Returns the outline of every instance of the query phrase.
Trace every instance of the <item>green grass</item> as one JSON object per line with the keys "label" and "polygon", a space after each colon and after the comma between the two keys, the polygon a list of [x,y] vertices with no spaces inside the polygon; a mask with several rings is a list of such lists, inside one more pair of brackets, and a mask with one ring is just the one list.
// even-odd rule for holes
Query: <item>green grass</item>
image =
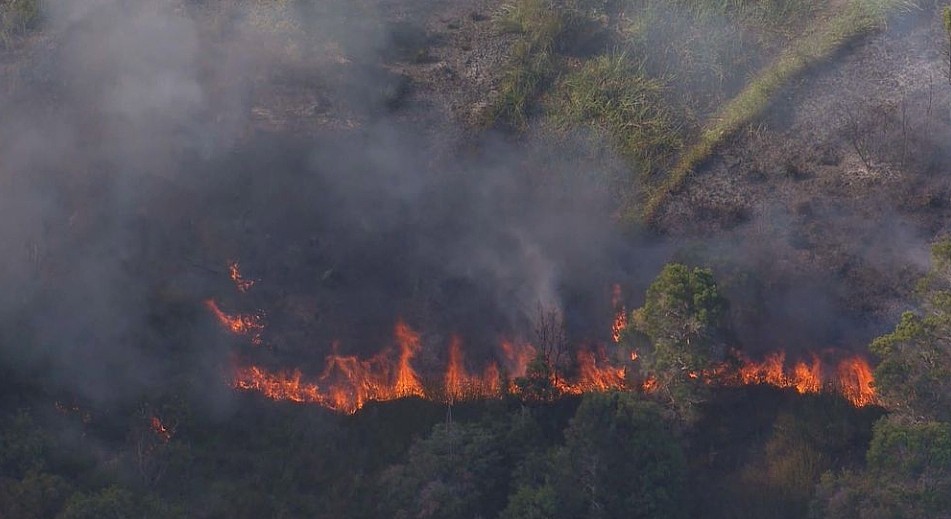
{"label": "green grass", "polygon": [[520,128],[526,127],[530,105],[547,84],[551,81],[556,71],[553,54],[559,38],[563,33],[568,22],[567,13],[545,0],[518,0],[502,7],[496,21],[502,31],[519,34],[519,40],[513,45],[511,61],[503,74],[497,97],[489,115],[489,124],[501,120]]}
{"label": "green grass", "polygon": [[658,162],[672,155],[682,144],[678,119],[663,99],[664,82],[648,76],[624,54],[601,56],[588,60],[577,70],[569,73],[558,82],[546,103],[550,119],[556,128],[564,131],[579,125],[592,126],[612,140],[619,154],[644,174],[652,172]]}
{"label": "green grass", "polygon": [[761,72],[708,123],[695,143],[687,149],[670,172],[664,182],[651,193],[644,207],[643,221],[652,222],[671,194],[680,190],[690,175],[715,152],[717,148],[761,115],[768,107],[773,96],[793,78],[798,76],[808,68],[828,58],[846,42],[883,26],[887,13],[892,9],[909,6],[909,2],[898,0],[854,0],[836,16],[830,19],[812,33],[804,35],[796,44]]}
{"label": "green grass", "polygon": [[597,29],[595,20],[605,12],[606,0],[514,0],[501,8],[495,20],[502,32],[518,34],[518,41],[513,45],[511,59],[503,73],[498,95],[489,114],[487,123],[492,124],[499,119],[519,128],[524,128],[527,124],[532,103],[551,85],[564,68],[564,53],[571,52],[578,43]]}

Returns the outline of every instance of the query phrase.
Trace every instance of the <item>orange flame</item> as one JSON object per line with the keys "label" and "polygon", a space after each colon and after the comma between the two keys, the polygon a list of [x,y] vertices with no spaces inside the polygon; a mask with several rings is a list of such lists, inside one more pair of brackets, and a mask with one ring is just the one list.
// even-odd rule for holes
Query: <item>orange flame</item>
{"label": "orange flame", "polygon": [[152,416],[150,422],[151,428],[156,435],[161,439],[163,443],[168,443],[171,439],[174,433],[168,429],[157,416]]}
{"label": "orange flame", "polygon": [[482,376],[471,375],[465,368],[463,355],[461,347],[461,341],[457,336],[453,336],[450,342],[449,353],[449,361],[444,379],[446,394],[449,402],[484,398],[499,394],[500,386],[500,374],[496,363],[490,363],[485,369]]}
{"label": "orange flame", "polygon": [[[489,363],[480,376],[467,370],[460,337],[453,336],[448,346],[448,361],[445,371],[435,384],[426,384],[414,368],[413,361],[422,349],[421,335],[400,319],[394,327],[394,344],[366,359],[338,354],[336,343],[316,381],[306,383],[300,370],[273,372],[258,366],[237,367],[234,374],[233,387],[241,390],[259,392],[269,399],[316,404],[337,411],[353,413],[372,401],[382,402],[409,397],[448,402],[496,398],[504,391],[525,397],[515,380],[527,374],[529,364],[538,357],[538,350],[531,344],[502,340],[499,344],[499,357],[505,369],[505,378],[496,363]],[[793,389],[801,394],[836,391],[856,406],[875,404],[877,400],[872,384],[872,370],[864,359],[853,356],[841,360],[834,371],[824,367],[818,356],[787,366],[785,352],[778,351],[757,362],[738,355],[739,364],[724,363],[706,371],[687,374],[692,378],[712,385],[733,386],[762,384]],[[560,367],[549,366],[550,380],[555,396],[619,390],[637,390],[652,394],[659,389],[659,380],[650,375],[634,384],[628,380],[628,367],[639,358],[633,350],[623,361],[616,350],[609,356],[607,346],[592,349],[582,347],[576,351],[574,377],[564,377]],[[263,314],[231,315],[224,313],[213,299],[205,303],[221,324],[235,334],[249,336],[253,344],[260,344],[264,327]],[[617,315],[612,327],[612,338],[616,344],[627,323],[627,315],[621,300],[620,286],[614,286],[612,299]],[[232,280],[242,280],[233,262]]]}
{"label": "orange flame", "polygon": [[577,352],[577,361],[579,372],[579,379],[571,388],[577,393],[594,392],[603,392],[613,390],[621,390],[626,388],[626,368],[613,365],[607,358],[603,349],[599,350],[597,354],[583,348]]}
{"label": "orange flame", "polygon": [[301,371],[285,372],[270,372],[258,366],[241,367],[236,370],[232,385],[239,389],[259,392],[270,399],[291,401],[299,403],[315,403],[334,410],[350,413],[355,412],[370,401],[387,401],[414,396],[423,398],[427,395],[418,375],[411,365],[412,360],[420,349],[420,335],[400,320],[396,325],[394,333],[399,351],[394,361],[392,349],[387,348],[378,354],[365,360],[333,353],[326,358],[325,367],[315,383],[303,382]]}
{"label": "orange flame", "polygon": [[615,284],[613,288],[612,299],[612,305],[615,311],[615,316],[612,328],[612,338],[615,343],[620,343],[621,335],[623,331],[628,325],[628,320],[626,308],[623,304],[621,298],[621,290],[620,285]]}
{"label": "orange flame", "polygon": [[528,365],[537,355],[537,351],[533,345],[525,343],[517,345],[509,340],[501,340],[500,347],[504,359],[504,363],[509,375],[513,378],[523,377],[527,372]]}
{"label": "orange flame", "polygon": [[231,278],[239,292],[245,293],[251,288],[252,288],[256,281],[243,278],[240,272],[239,265],[237,262],[232,260],[228,262],[229,273]]}
{"label": "orange flame", "polygon": [[400,348],[399,362],[395,390],[396,398],[415,396],[422,397],[424,393],[418,376],[409,363],[420,349],[420,336],[403,322],[399,321],[396,326],[395,333],[397,342]]}
{"label": "orange flame", "polygon": [[213,299],[207,299],[205,304],[223,326],[228,329],[233,333],[239,335],[246,335],[250,337],[253,344],[258,345],[262,344],[261,334],[265,327],[263,321],[263,313],[253,314],[241,314],[231,315],[224,313]]}
{"label": "orange flame", "polygon": [[827,390],[836,391],[857,407],[875,404],[877,400],[872,383],[872,370],[867,361],[855,355],[841,360],[834,373],[823,369],[823,362],[813,354],[811,362],[798,361],[790,369],[785,362],[785,352],[780,351],[770,354],[760,363],[740,356],[741,365],[734,375],[725,369],[718,369],[710,377],[728,385],[747,385],[764,384],[782,388],[793,388],[801,394],[812,394]]}
{"label": "orange flame", "polygon": [[840,387],[838,388],[842,395],[855,405],[859,407],[877,403],[877,400],[873,385],[873,378],[872,369],[865,360],[859,357],[851,357],[842,360],[839,364],[837,370]]}

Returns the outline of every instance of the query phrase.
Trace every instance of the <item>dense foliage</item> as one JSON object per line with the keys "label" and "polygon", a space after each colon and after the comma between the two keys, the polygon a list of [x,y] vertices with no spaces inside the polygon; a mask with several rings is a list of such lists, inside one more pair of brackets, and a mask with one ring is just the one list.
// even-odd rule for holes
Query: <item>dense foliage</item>
{"label": "dense foliage", "polygon": [[946,517],[951,509],[951,389],[951,254],[951,241],[943,240],[932,247],[932,269],[919,284],[919,305],[917,310],[904,313],[894,331],[875,340],[871,346],[872,352],[881,359],[875,372],[876,385],[890,414],[875,425],[871,444],[867,453],[867,467],[860,471],[849,471],[836,475],[828,474],[823,478],[814,512],[816,517],[877,519],[890,517],[923,518]]}
{"label": "dense foliage", "polygon": [[726,302],[720,293],[710,270],[689,267],[679,264],[668,264],[648,289],[644,306],[633,313],[628,338],[638,356],[644,376],[655,377],[659,390],[682,415],[690,415],[693,407],[704,399],[707,387],[699,377],[700,372],[722,357],[723,349],[719,339]]}

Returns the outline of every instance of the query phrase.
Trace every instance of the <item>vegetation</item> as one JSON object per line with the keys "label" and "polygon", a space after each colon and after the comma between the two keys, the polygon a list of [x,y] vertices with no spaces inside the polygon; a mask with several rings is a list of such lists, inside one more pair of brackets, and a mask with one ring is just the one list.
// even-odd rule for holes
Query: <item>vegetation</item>
{"label": "vegetation", "polygon": [[682,499],[686,477],[685,457],[656,405],[641,400],[634,394],[589,394],[582,402],[564,433],[566,442],[538,459],[530,459],[520,467],[518,485],[501,518],[547,517],[551,518],[600,517],[667,518],[684,517],[687,510]]}
{"label": "vegetation", "polygon": [[906,312],[893,332],[880,337],[872,343],[871,350],[882,360],[875,371],[876,385],[890,414],[876,423],[867,455],[867,465],[864,470],[824,475],[814,509],[814,516],[823,518],[940,517],[951,511],[951,413],[948,406],[951,395],[951,344],[948,333],[951,328],[951,240],[936,243],[932,251],[932,269],[919,286],[920,306],[918,312]]}
{"label": "vegetation", "polygon": [[738,95],[723,107],[704,128],[696,142],[685,150],[664,181],[653,192],[645,205],[643,218],[647,221],[652,221],[669,196],[681,189],[690,174],[711,156],[715,150],[762,114],[778,91],[792,79],[817,63],[826,59],[848,41],[882,26],[889,10],[901,6],[909,6],[907,2],[891,0],[856,0],[848,4],[842,11],[809,34],[804,35],[798,42],[749,82]]}
{"label": "vegetation", "polygon": [[692,269],[680,264],[668,264],[648,289],[644,306],[633,313],[628,337],[632,339],[644,376],[656,377],[659,393],[666,396],[680,415],[691,416],[695,406],[705,398],[706,386],[698,375],[724,354],[718,338],[726,305],[709,270],[696,268]]}
{"label": "vegetation", "polygon": [[29,29],[34,27],[39,18],[39,0],[4,0],[0,2],[0,46],[7,46],[11,44],[14,37],[25,32]]}
{"label": "vegetation", "polygon": [[663,102],[664,82],[650,78],[624,54],[600,56],[585,62],[579,69],[568,74],[558,83],[547,102],[552,121],[562,132],[583,125],[590,125],[614,142],[618,152],[642,174],[651,172],[680,146],[680,133],[676,117]]}
{"label": "vegetation", "polygon": [[[351,417],[317,407],[274,402],[257,395],[194,396],[219,380],[197,382],[211,361],[181,354],[194,340],[207,340],[187,302],[175,301],[175,312],[150,311],[165,302],[149,300],[148,336],[177,375],[175,380],[150,382],[151,395],[100,402],[83,400],[43,378],[0,363],[0,517],[32,519],[133,518],[546,518],[816,518],[937,518],[951,515],[951,242],[934,244],[931,270],[917,286],[915,310],[904,313],[892,331],[874,340],[868,349],[876,359],[875,385],[883,407],[855,408],[836,394],[803,394],[766,387],[713,388],[702,379],[705,371],[723,359],[730,331],[729,304],[712,271],[676,263],[665,265],[647,289],[641,307],[630,314],[619,345],[605,347],[622,359],[636,357],[638,373],[621,372],[637,390],[556,398],[560,363],[571,357],[566,326],[559,312],[541,312],[534,343],[538,354],[514,382],[524,402],[500,388],[496,399],[447,406],[411,398],[368,405]],[[857,0],[799,39],[791,27],[806,26],[818,10],[807,0],[513,0],[500,11],[495,23],[514,43],[489,118],[520,130],[536,122],[565,136],[580,131],[607,138],[630,168],[628,211],[652,221],[667,198],[720,146],[762,114],[787,83],[859,35],[881,26],[889,10],[905,3],[894,0]],[[251,2],[248,23],[275,34],[307,30],[295,20],[293,0]],[[0,40],[5,46],[29,32],[40,16],[36,0],[0,1]],[[36,339],[18,334],[12,317],[0,327],[0,339],[29,352]],[[764,67],[730,61],[753,48],[772,60]],[[756,34],[727,50],[718,44],[728,34]],[[703,32],[712,19],[726,20],[722,35]],[[303,302],[301,320],[326,318]],[[773,54],[777,41],[794,41],[789,50]],[[733,84],[752,70],[760,71],[745,86]],[[951,46],[951,10],[942,11]],[[706,99],[702,109],[690,104],[688,94]],[[708,91],[688,82],[709,80]],[[708,54],[693,54],[715,39]],[[665,62],[653,53],[677,55]],[[269,345],[256,351],[277,355]],[[293,255],[304,263],[300,244]],[[711,118],[709,108],[725,101]],[[269,176],[267,193],[277,192]],[[692,33],[692,41],[673,41]]]}
{"label": "vegetation", "polygon": [[[591,0],[515,0],[500,11],[499,24],[503,30],[517,34],[488,122],[502,121],[523,130],[533,116],[548,120],[561,132],[590,125],[607,135],[635,173],[622,184],[622,213],[646,222],[653,221],[669,196],[681,189],[691,173],[733,136],[761,116],[777,93],[791,80],[832,55],[847,42],[882,26],[889,11],[913,5],[905,0],[852,0],[818,24],[816,3],[791,0],[720,2],[681,0],[677,2],[631,1],[618,4]],[[764,52],[770,47],[787,47],[763,68],[749,60],[749,55]],[[734,93],[733,86],[743,80],[745,72],[754,77]],[[743,41],[744,30],[760,35],[758,41]],[[807,27],[811,19],[814,28],[797,37],[795,29]],[[694,117],[702,122],[693,127],[687,124]],[[683,142],[691,143],[674,159]],[[683,82],[672,90],[667,83]],[[702,105],[715,109],[708,114]],[[732,24],[724,27],[723,18]]]}
{"label": "vegetation", "polygon": [[[317,408],[240,396],[231,412],[197,412],[209,404],[174,396],[184,392],[173,385],[137,406],[97,406],[91,403],[61,404],[69,395],[48,394],[14,374],[0,379],[0,512],[17,517],[55,519],[105,517],[290,517],[603,518],[763,517],[800,517],[814,496],[820,473],[854,467],[853,451],[865,449],[876,410],[856,409],[834,394],[808,397],[767,388],[703,391],[691,374],[717,359],[726,303],[709,271],[675,264],[665,267],[650,288],[625,339],[660,376],[662,392],[606,392],[528,405],[509,397],[445,408],[436,403],[410,399],[369,405],[354,416],[342,416]],[[943,425],[916,429],[913,436],[882,436],[879,425],[868,459],[913,471],[944,459]],[[544,392],[551,380],[540,355],[522,382]],[[928,453],[896,461],[887,454],[910,445],[928,445]],[[558,322],[552,322],[552,345],[559,344]]]}
{"label": "vegetation", "polygon": [[503,6],[497,18],[500,31],[517,34],[517,39],[511,50],[511,61],[503,74],[498,96],[489,115],[489,125],[499,120],[523,129],[527,125],[532,104],[552,83],[563,67],[563,54],[581,51],[590,40],[592,31],[597,33],[596,22],[592,16],[600,2],[565,0],[518,0]]}

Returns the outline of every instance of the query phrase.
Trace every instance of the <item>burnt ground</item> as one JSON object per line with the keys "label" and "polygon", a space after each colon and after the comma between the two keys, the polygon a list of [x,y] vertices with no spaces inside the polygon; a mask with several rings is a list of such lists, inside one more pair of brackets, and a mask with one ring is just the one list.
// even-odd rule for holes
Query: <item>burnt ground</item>
{"label": "burnt ground", "polygon": [[[458,142],[477,122],[498,82],[513,36],[500,34],[492,19],[502,3],[498,0],[423,0],[411,2],[393,0],[386,2],[374,2],[371,10],[375,21],[369,29],[378,40],[378,49],[343,49],[333,36],[308,42],[322,52],[293,56],[273,65],[272,73],[256,86],[251,124],[253,129],[274,132],[292,130],[298,134],[355,130],[382,116],[411,124],[417,131],[438,136],[442,142]],[[374,90],[354,99],[353,92],[366,86]]]}
{"label": "burnt ground", "polygon": [[778,96],[766,118],[734,139],[692,177],[683,191],[671,199],[663,213],[660,225],[667,234],[687,241],[714,234],[743,251],[739,263],[756,269],[765,290],[795,292],[794,284],[826,284],[822,298],[806,297],[796,303],[819,312],[839,308],[861,329],[854,340],[868,339],[890,324],[905,307],[915,279],[927,265],[927,244],[946,230],[951,218],[951,179],[948,175],[951,135],[951,87],[947,79],[946,34],[933,10],[925,10],[890,20],[888,30],[850,45],[830,62],[789,87]]}

